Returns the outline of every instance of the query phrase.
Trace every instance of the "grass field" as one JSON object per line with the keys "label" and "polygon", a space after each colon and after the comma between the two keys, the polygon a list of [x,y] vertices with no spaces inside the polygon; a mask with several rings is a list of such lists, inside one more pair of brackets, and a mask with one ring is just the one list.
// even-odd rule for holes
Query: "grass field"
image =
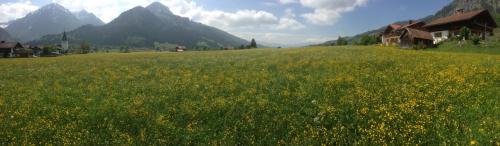
{"label": "grass field", "polygon": [[353,144],[366,145],[376,144],[403,145],[408,144],[431,145],[500,145],[500,55],[454,53],[404,50],[370,47],[323,47],[302,49],[269,49],[233,51],[162,53],[98,54],[68,56],[53,58],[13,59],[0,59],[0,145],[54,144],[85,145],[142,145],[146,144],[171,145],[328,145]]}

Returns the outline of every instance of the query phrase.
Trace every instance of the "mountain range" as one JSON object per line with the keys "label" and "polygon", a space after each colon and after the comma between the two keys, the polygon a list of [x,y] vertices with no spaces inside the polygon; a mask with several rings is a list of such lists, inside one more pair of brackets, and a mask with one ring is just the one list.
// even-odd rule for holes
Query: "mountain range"
{"label": "mountain range", "polygon": [[[464,11],[468,11],[480,9],[486,9],[490,11],[494,17],[496,17],[497,22],[500,22],[500,2],[497,1],[499,0],[453,0],[452,2],[434,14],[423,18],[417,19],[415,20],[418,21],[423,21],[428,23],[439,18],[449,16],[454,14],[457,9],[464,9]],[[350,42],[356,41],[358,40],[364,35],[378,35],[382,33],[385,29],[388,26],[383,26],[378,29],[368,31],[351,37],[345,38]],[[327,45],[336,43],[336,40],[332,40],[321,44],[319,45]],[[405,21],[400,21],[392,23],[393,24],[407,24],[409,20]]]}
{"label": "mountain range", "polygon": [[101,25],[104,23],[94,15],[85,11],[80,12],[75,15],[67,9],[62,6],[58,4],[53,3],[45,6],[31,13],[22,18],[14,20],[8,23],[8,26],[4,29],[10,33],[12,37],[24,42],[33,40],[38,39],[44,35],[61,33],[66,30],[73,30],[81,26],[89,24],[96,25]]}
{"label": "mountain range", "polygon": [[[152,47],[155,42],[182,45],[192,48],[202,46],[209,48],[234,47],[249,43],[249,42],[216,28],[192,21],[187,18],[174,15],[169,8],[158,2],[155,2],[146,7],[138,6],[129,10],[124,12],[118,17],[107,24],[100,26],[86,25],[67,33],[70,40],[70,44],[78,44],[85,41],[94,45],[105,46],[122,46],[124,45],[134,47]],[[49,35],[44,37],[38,41],[32,42],[35,44],[55,44],[60,42],[61,34]]]}
{"label": "mountain range", "polygon": [[74,13],[73,13],[82,23],[83,24],[88,24],[97,26],[104,25],[105,23],[92,13],[90,13],[85,10],[81,10],[80,12]]}
{"label": "mountain range", "polygon": [[0,27],[0,41],[4,41],[12,39],[11,38],[11,37],[8,32],[4,30],[4,29]]}

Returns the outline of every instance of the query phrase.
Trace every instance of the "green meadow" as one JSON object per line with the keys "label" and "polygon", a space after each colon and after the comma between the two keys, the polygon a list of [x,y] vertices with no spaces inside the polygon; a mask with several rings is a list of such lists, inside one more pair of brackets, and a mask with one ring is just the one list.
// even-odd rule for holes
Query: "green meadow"
{"label": "green meadow", "polygon": [[294,49],[258,49],[252,50],[169,53],[118,53],[75,55],[49,58],[0,59],[0,145],[245,145],[450,145],[500,145],[500,55],[493,53],[457,53],[442,51],[424,51],[402,50],[392,48],[348,46],[344,47],[317,47]]}

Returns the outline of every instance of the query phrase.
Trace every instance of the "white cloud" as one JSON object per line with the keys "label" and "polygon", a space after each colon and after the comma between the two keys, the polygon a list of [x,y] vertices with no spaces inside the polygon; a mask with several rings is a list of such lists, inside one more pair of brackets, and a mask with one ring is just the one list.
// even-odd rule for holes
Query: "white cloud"
{"label": "white cloud", "polygon": [[281,4],[286,4],[297,3],[297,0],[279,0],[277,1]]}
{"label": "white cloud", "polygon": [[279,30],[288,30],[286,29],[293,30],[298,30],[303,29],[306,27],[303,24],[296,20],[292,18],[281,18],[279,22],[279,24],[276,28]]}
{"label": "white cloud", "polygon": [[297,47],[321,43],[332,40],[334,40],[339,37],[337,36],[332,36],[310,35],[298,34],[290,33],[286,33],[268,32],[264,33],[256,32],[239,32],[234,34],[245,39],[248,39],[255,38],[257,42],[258,43],[275,47],[279,46],[284,47]]}
{"label": "white cloud", "polygon": [[260,4],[262,4],[262,5],[270,7],[278,6],[278,3],[272,2],[264,2]]}
{"label": "white cloud", "polygon": [[286,9],[285,12],[285,16],[282,17],[284,18],[281,18],[277,27],[275,27],[279,30],[297,30],[304,29],[305,27],[305,25],[304,25],[294,18],[296,17],[296,16],[292,9]]}
{"label": "white cloud", "polygon": [[348,12],[353,10],[357,7],[364,6],[369,1],[367,0],[300,0],[300,2],[303,6],[308,7],[314,9],[314,12],[310,13],[303,14],[302,16],[310,22],[314,24],[321,25],[332,25],[336,23],[341,17],[343,13]]}
{"label": "white cloud", "polygon": [[278,23],[278,18],[274,15],[268,12],[263,11],[249,10],[240,10],[234,13],[219,11],[204,11],[198,14],[193,17],[194,19],[199,21],[202,23],[219,27],[228,29],[232,29],[244,27],[256,27],[268,25],[272,25]]}
{"label": "white cloud", "polygon": [[0,22],[4,23],[15,19],[20,18],[37,9],[38,9],[38,6],[32,4],[31,1],[22,1],[20,2],[12,3],[8,3],[0,4]]}

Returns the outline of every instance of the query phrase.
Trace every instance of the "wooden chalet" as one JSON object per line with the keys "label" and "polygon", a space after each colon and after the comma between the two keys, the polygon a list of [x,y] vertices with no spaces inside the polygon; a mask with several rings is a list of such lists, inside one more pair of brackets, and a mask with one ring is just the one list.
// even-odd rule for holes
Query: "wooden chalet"
{"label": "wooden chalet", "polygon": [[24,47],[18,42],[11,42],[1,41],[0,44],[0,55],[3,57],[16,57],[16,53],[22,53],[20,52]]}
{"label": "wooden chalet", "polygon": [[392,24],[388,26],[387,27],[382,34],[382,44],[386,46],[396,45],[401,43],[401,39],[400,41],[401,36],[406,29],[409,28],[420,30],[424,30],[423,26],[425,25],[425,22],[419,21],[421,22],[416,22],[412,20],[411,19],[408,23],[408,24],[403,25],[397,24]]}
{"label": "wooden chalet", "polygon": [[453,37],[459,36],[461,28],[465,27],[470,28],[472,35],[476,35],[481,37],[484,39],[489,36],[493,36],[493,30],[498,26],[495,21],[491,14],[490,14],[488,10],[477,10],[463,13],[463,10],[458,10],[455,14],[450,16],[441,18],[433,21],[423,27],[428,30],[432,35],[434,40],[434,44],[438,43]]}
{"label": "wooden chalet", "polygon": [[400,34],[398,30],[400,30],[402,26],[398,24],[392,24],[388,26],[387,27],[384,31],[382,35],[382,44],[386,46],[388,46],[395,45],[399,43],[399,40]]}
{"label": "wooden chalet", "polygon": [[433,47],[434,45],[433,41],[434,41],[432,36],[429,32],[421,30],[411,28],[408,28],[404,29],[402,34],[399,39],[400,39],[400,47],[404,49],[421,49]]}

